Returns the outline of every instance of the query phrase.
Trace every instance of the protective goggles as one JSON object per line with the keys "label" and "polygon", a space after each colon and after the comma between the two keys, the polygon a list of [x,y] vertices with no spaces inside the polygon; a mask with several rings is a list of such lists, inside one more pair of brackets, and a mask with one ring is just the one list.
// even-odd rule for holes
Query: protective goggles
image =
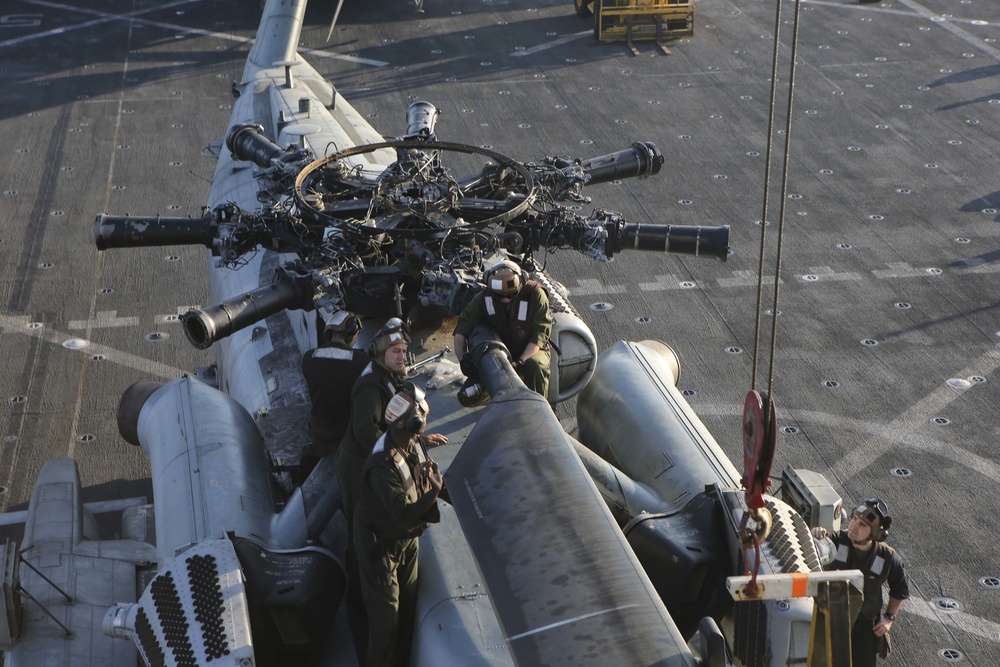
{"label": "protective goggles", "polygon": [[873,498],[868,500],[854,510],[854,516],[870,526],[876,525],[876,521],[880,526],[885,523],[885,518],[888,513],[887,507],[884,502],[877,498]]}
{"label": "protective goggles", "polygon": [[394,317],[385,322],[378,335],[385,337],[385,342],[389,345],[402,341],[409,343],[410,340],[408,331],[404,322],[399,317]]}
{"label": "protective goggles", "polygon": [[428,413],[428,405],[425,398],[425,391],[412,383],[407,382],[389,402],[385,411],[384,416],[387,423],[394,423],[401,418],[408,418],[414,415],[426,417]]}
{"label": "protective goggles", "polygon": [[426,415],[429,410],[426,398],[426,391],[412,382],[405,382],[400,391],[409,395],[413,400],[416,407],[417,407],[421,414]]}
{"label": "protective goggles", "polygon": [[881,518],[885,518],[888,514],[888,510],[886,505],[881,499],[877,498],[872,498],[865,501],[865,505],[874,508],[879,514]]}

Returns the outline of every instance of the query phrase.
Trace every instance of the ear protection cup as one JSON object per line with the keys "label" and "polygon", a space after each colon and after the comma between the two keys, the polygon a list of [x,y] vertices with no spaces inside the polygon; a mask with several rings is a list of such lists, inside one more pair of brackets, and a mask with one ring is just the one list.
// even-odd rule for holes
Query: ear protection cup
{"label": "ear protection cup", "polygon": [[876,497],[864,501],[864,504],[857,509],[869,509],[875,512],[879,518],[879,523],[878,527],[873,527],[872,534],[872,538],[877,541],[884,541],[888,536],[892,522],[892,518],[889,514],[887,506],[881,499]]}
{"label": "ear protection cup", "polygon": [[882,524],[874,531],[873,538],[877,541],[885,541],[889,533],[889,527],[891,524],[891,517],[882,518]]}
{"label": "ear protection cup", "polygon": [[342,338],[348,342],[354,339],[361,330],[361,320],[356,314],[345,311],[333,311],[329,308],[323,307],[317,311],[317,322],[321,329],[322,338],[328,341],[332,341],[336,338]]}
{"label": "ear protection cup", "polygon": [[408,416],[404,425],[405,430],[411,434],[418,434],[422,432],[426,424],[424,417],[421,414],[417,413]]}
{"label": "ear protection cup", "polygon": [[352,338],[358,334],[361,328],[360,318],[352,314],[347,320],[344,325],[344,333],[347,338]]}

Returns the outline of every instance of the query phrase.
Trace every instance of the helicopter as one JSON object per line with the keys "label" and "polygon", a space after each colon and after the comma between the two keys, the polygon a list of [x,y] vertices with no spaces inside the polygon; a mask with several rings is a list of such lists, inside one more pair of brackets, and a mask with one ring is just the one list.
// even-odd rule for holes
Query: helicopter
{"label": "helicopter", "polygon": [[[205,212],[201,218],[97,215],[94,232],[97,249],[198,245],[207,248],[210,296],[217,305],[191,309],[182,317],[185,334],[194,347],[215,351],[214,367],[168,383],[141,382],[125,390],[118,410],[119,431],[149,454],[155,507],[139,513],[155,526],[155,549],[138,537],[100,549],[126,551],[148,581],[138,598],[111,606],[104,620],[104,634],[132,641],[147,664],[205,664],[219,658],[265,664],[293,656],[332,665],[351,658],[330,634],[345,586],[336,509],[337,481],[329,465],[319,465],[301,486],[291,488],[282,474],[304,443],[288,435],[289,423],[303,424],[307,397],[296,363],[321,338],[318,312],[348,310],[363,316],[369,338],[380,322],[395,315],[418,321],[457,315],[481,287],[483,272],[499,258],[513,259],[545,287],[555,308],[553,381],[547,398],[526,391],[487,331],[473,340],[474,356],[493,400],[484,409],[463,409],[448,389],[459,376],[444,354],[421,368],[435,419],[460,426],[449,432],[455,445],[440,456],[449,486],[468,490],[422,543],[420,624],[415,635],[413,665],[429,664],[445,656],[470,655],[464,664],[725,664],[783,664],[801,657],[813,608],[809,600],[731,604],[720,584],[752,559],[767,573],[819,569],[803,522],[789,506],[758,489],[757,500],[767,504],[771,527],[751,559],[738,537],[748,508],[741,477],[676,389],[679,361],[668,345],[621,342],[598,357],[596,342],[559,283],[546,275],[536,257],[553,249],[571,249],[602,262],[630,249],[726,259],[729,228],[628,223],[621,214],[603,208],[581,216],[585,187],[625,178],[656,176],[665,160],[650,141],[588,160],[554,156],[524,163],[487,149],[437,140],[437,108],[425,101],[407,108],[405,134],[386,141],[295,50],[306,2],[269,1],[240,82]],[[50,516],[43,491],[50,484],[75,485],[71,462],[59,461],[40,481],[29,517]],[[578,396],[579,442],[562,430],[549,405]],[[86,513],[76,502],[70,553],[94,549]],[[31,529],[23,548],[67,550],[66,539]],[[524,472],[499,495],[488,469]],[[697,632],[704,644],[698,656],[686,644]],[[527,489],[517,507],[505,500],[516,488]],[[188,623],[202,623],[200,634],[177,622],[178,608]],[[552,568],[576,576],[547,582]],[[538,562],[517,557],[527,549],[541,552]],[[14,643],[11,665],[22,655]]]}

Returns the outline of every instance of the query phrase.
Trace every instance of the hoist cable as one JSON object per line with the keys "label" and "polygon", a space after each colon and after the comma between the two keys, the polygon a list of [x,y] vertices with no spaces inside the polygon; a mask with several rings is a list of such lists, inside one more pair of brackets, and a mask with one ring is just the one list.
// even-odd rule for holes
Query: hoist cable
{"label": "hoist cable", "polygon": [[[774,134],[778,80],[781,20],[782,16],[781,0],[776,1],[769,108],[768,137],[766,146],[765,171],[758,267],[753,361],[751,389],[756,389],[759,364],[763,307],[764,268],[768,220]],[[789,165],[793,97],[800,10],[800,0],[793,0],[795,4],[788,86],[781,187],[780,191],[781,201],[778,219],[778,236],[775,260],[770,355],[767,383],[768,396],[772,394],[776,343],[781,257]]]}
{"label": "hoist cable", "polygon": [[785,148],[783,158],[783,164],[781,188],[781,203],[779,207],[779,220],[778,235],[775,260],[772,312],[772,323],[770,356],[767,386],[768,396],[772,396],[775,360],[777,329],[780,275],[785,217],[785,209],[787,202],[787,191],[790,155],[792,117],[793,113],[794,83],[795,78],[800,10],[800,0],[795,0],[794,4],[795,8],[794,13],[790,55],[789,76],[785,130]]}
{"label": "hoist cable", "polygon": [[752,360],[751,391],[757,387],[757,378],[763,296],[763,284],[766,232],[768,221],[769,200],[775,115],[775,107],[777,90],[781,17],[781,0],[776,0],[776,8],[773,35],[772,64],[770,81],[771,81],[767,135],[765,150],[765,167],[762,212],[760,222],[761,229],[758,262],[754,342],[754,350]]}

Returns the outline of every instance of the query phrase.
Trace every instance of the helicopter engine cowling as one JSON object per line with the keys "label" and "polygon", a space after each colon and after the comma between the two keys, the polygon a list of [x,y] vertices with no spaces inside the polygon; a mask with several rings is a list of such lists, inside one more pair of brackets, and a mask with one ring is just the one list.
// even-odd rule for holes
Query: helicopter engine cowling
{"label": "helicopter engine cowling", "polygon": [[668,512],[670,505],[647,485],[635,481],[578,442],[567,436],[625,535],[629,543],[684,637],[690,638],[706,615],[720,619],[732,605],[732,599],[726,594],[724,585],[730,566],[725,539],[721,529],[703,529],[723,525],[724,521],[713,495],[708,493],[699,494],[679,512]]}
{"label": "helicopter engine cowling", "polygon": [[592,374],[597,360],[597,344],[592,332],[574,312],[554,312],[551,337],[550,376],[548,399],[551,403],[558,403],[574,396],[584,387]]}

